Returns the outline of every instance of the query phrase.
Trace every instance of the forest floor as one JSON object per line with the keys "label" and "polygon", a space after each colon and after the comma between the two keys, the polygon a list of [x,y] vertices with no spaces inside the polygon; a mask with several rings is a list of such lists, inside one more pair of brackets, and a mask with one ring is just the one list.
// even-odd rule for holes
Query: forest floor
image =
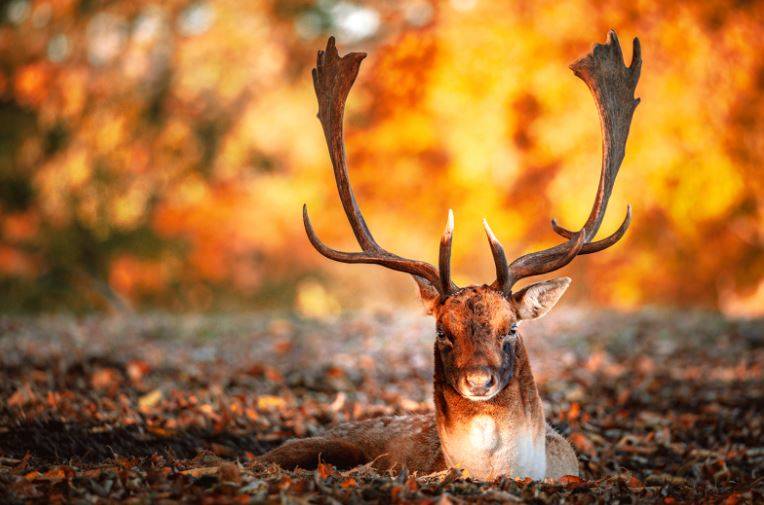
{"label": "forest floor", "polygon": [[714,314],[649,311],[627,314],[579,310],[562,310],[522,329],[545,404],[547,419],[571,441],[579,456],[583,476],[552,484],[502,478],[490,483],[478,482],[455,471],[423,476],[400,472],[380,475],[365,466],[344,472],[323,464],[316,470],[289,472],[257,462],[257,456],[291,438],[312,435],[337,422],[381,415],[431,411],[432,322],[418,315],[350,314],[328,323],[287,316],[169,316],[0,318],[0,501],[11,503],[38,502],[345,503],[557,502],[576,503],[762,503],[764,499],[764,320],[731,320]]}

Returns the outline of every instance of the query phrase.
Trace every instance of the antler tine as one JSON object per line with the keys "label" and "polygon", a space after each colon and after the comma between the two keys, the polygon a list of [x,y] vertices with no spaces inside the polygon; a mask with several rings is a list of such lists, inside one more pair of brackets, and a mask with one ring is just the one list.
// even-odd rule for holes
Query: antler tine
{"label": "antler tine", "polygon": [[377,264],[398,271],[421,277],[428,281],[440,291],[440,283],[437,271],[429,263],[403,258],[383,250],[366,252],[345,252],[334,249],[323,243],[316,234],[309,219],[306,205],[303,205],[303,218],[305,227],[309,240],[316,250],[324,256],[335,261],[346,263],[354,263]]}
{"label": "antler tine", "polygon": [[450,263],[452,244],[454,225],[454,218],[452,209],[449,209],[448,214],[447,223],[441,238],[439,257],[439,264],[440,284],[443,289],[443,294],[447,295],[451,292],[452,284],[450,270]]}
{"label": "antler tine", "polygon": [[[597,233],[604,217],[613,186],[625,154],[625,147],[633,114],[640,100],[633,95],[641,72],[641,46],[638,38],[633,38],[633,50],[632,61],[629,67],[625,67],[621,46],[614,30],[609,30],[607,44],[596,44],[593,50],[569,66],[574,73],[586,83],[594,97],[599,113],[603,138],[602,166],[599,184],[593,207],[584,226],[587,242],[591,241]],[[598,243],[607,245],[600,248],[585,246],[582,252],[595,252],[614,244],[618,239],[610,240],[617,235],[619,239],[623,234],[619,228],[617,232]],[[552,226],[556,233],[569,238],[573,232],[561,226],[553,219]],[[629,215],[622,225],[628,227]]]}
{"label": "antler tine", "polygon": [[[365,53],[349,53],[341,58],[336,48],[334,37],[330,37],[327,43],[326,50],[318,52],[316,68],[312,72],[313,81],[318,101],[319,109],[317,115],[321,123],[327,143],[338,191],[343,208],[356,238],[363,252],[342,252],[326,246],[317,236],[308,217],[307,206],[303,206],[303,218],[306,232],[311,243],[321,254],[330,259],[346,263],[360,263],[377,264],[395,270],[411,274],[428,282],[442,294],[448,293],[451,288],[450,284],[441,285],[441,278],[436,268],[428,263],[404,258],[391,253],[380,247],[371,234],[355,198],[349,179],[344,142],[343,121],[346,100],[359,72],[361,61],[366,57]],[[450,258],[450,239],[447,250]],[[448,279],[449,267],[445,270]],[[441,262],[444,253],[441,249]]]}
{"label": "antler tine", "polygon": [[509,278],[509,270],[505,252],[503,247],[494,234],[486,219],[484,217],[483,223],[492,253],[495,265],[497,278],[493,286],[501,288],[506,285]]}
{"label": "antler tine", "polygon": [[[590,53],[571,64],[572,71],[586,83],[593,95],[599,112],[603,137],[603,153],[601,173],[598,188],[590,215],[581,230],[577,232],[570,231],[552,220],[552,229],[569,241],[546,250],[527,254],[513,261],[508,267],[509,273],[504,283],[499,281],[507,275],[497,262],[497,278],[496,285],[509,295],[513,284],[522,278],[550,272],[566,265],[577,255],[597,252],[613,245],[624,235],[631,221],[631,207],[627,208],[626,217],[617,231],[604,239],[591,243],[601,225],[618,171],[625,155],[625,147],[634,111],[640,100],[633,97],[641,69],[641,50],[638,38],[633,40],[633,58],[629,67],[625,66],[619,41],[614,31],[609,30],[607,44],[596,44]],[[495,259],[497,249],[491,239]]]}
{"label": "antler tine", "polygon": [[[627,230],[631,222],[631,205],[627,205],[627,213],[622,223],[614,233],[603,239],[593,242],[586,243],[578,254],[580,255],[589,254],[603,250],[613,245],[621,239]],[[576,234],[558,225],[554,219],[552,219],[552,226],[555,232],[564,237],[569,238],[573,237]]]}

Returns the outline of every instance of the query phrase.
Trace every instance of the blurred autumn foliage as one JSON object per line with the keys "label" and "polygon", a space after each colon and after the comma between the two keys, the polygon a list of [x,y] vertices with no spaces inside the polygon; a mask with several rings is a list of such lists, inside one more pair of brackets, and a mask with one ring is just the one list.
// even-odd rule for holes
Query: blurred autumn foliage
{"label": "blurred autumn foliage", "polygon": [[188,1],[15,0],[2,3],[0,34],[0,307],[9,310],[86,310],[127,301],[135,307],[192,310],[295,306],[307,313],[327,313],[346,307],[415,300],[413,284],[406,276],[367,266],[333,265],[310,248],[301,225],[300,207],[306,201],[322,238],[344,249],[356,248],[337,199],[310,81],[310,68],[328,33],[336,33],[341,51],[369,51],[347,108],[347,144],[354,186],[371,227],[385,248],[433,262],[447,209],[454,208],[457,223],[453,262],[458,282],[491,282],[493,272],[480,221],[485,215],[512,255],[552,244],[551,216],[570,228],[584,222],[598,178],[600,135],[595,107],[587,89],[566,66],[616,27],[629,60],[631,36],[641,37],[645,64],[637,94],[641,99],[603,234],[620,224],[627,203],[634,205],[634,223],[622,243],[606,252],[576,260],[565,272],[574,277],[574,299],[625,308],[643,304],[695,305],[739,313],[761,313],[764,307],[764,60],[764,2],[634,2],[592,1],[491,2],[483,0],[368,2],[242,0]]}

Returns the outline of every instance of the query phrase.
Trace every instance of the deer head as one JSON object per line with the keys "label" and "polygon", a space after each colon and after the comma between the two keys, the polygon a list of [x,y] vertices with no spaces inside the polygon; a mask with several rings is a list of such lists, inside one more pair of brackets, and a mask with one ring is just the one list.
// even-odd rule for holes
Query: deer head
{"label": "deer head", "polygon": [[304,206],[303,217],[309,241],[323,255],[338,262],[375,264],[412,275],[418,285],[422,299],[436,320],[437,335],[436,354],[446,381],[465,398],[477,401],[490,399],[505,387],[514,373],[514,346],[518,345],[516,329],[519,322],[543,316],[556,304],[571,282],[567,277],[538,282],[513,292],[514,285],[523,278],[545,274],[562,268],[579,255],[595,253],[614,245],[628,229],[631,218],[630,206],[620,227],[610,236],[594,241],[605,213],[614,182],[624,156],[626,142],[633,113],[639,102],[633,95],[640,73],[641,61],[639,40],[634,38],[632,63],[626,68],[616,33],[610,30],[606,44],[597,44],[593,51],[570,66],[574,73],[586,83],[593,95],[599,112],[603,136],[602,166],[598,189],[588,219],[579,231],[571,231],[552,221],[552,229],[566,240],[553,247],[523,255],[511,262],[507,262],[505,250],[485,220],[484,224],[496,269],[496,279],[490,284],[460,288],[451,281],[450,260],[454,222],[453,213],[449,211],[446,227],[441,238],[438,269],[429,263],[401,257],[382,248],[373,237],[360,210],[350,185],[343,138],[343,117],[346,99],[357,76],[364,53],[350,53],[341,58],[331,37],[325,51],[319,51],[316,67],[312,74],[319,105],[318,115],[327,142],[341,203],[362,252],[343,252],[330,248],[317,237]]}

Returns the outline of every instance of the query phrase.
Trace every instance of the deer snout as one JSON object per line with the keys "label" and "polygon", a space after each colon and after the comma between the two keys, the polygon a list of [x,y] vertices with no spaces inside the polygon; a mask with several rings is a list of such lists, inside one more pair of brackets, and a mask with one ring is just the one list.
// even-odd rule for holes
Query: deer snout
{"label": "deer snout", "polygon": [[475,397],[476,399],[491,396],[498,381],[492,370],[484,367],[476,367],[465,370],[463,374],[463,392],[468,397]]}

